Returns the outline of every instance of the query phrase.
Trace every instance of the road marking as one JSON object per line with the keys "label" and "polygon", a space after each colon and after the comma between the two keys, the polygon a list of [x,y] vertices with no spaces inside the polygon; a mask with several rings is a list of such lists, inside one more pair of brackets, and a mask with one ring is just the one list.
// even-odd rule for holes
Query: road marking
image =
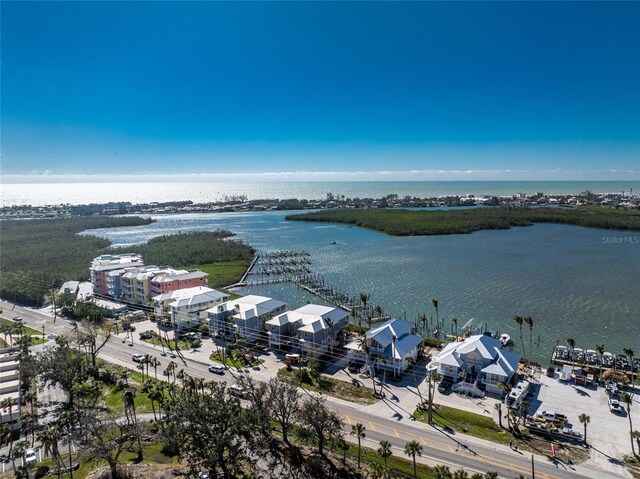
{"label": "road marking", "polygon": [[[530,473],[529,467],[522,466],[491,456],[484,457],[480,454],[474,454],[476,460],[483,463],[505,468],[511,471],[526,474]],[[449,441],[445,442],[437,439],[429,439],[428,441],[420,435],[408,431],[403,433],[403,437],[409,436],[417,439],[425,445],[431,448],[442,452],[451,453],[456,455],[463,456],[463,452],[452,450]],[[351,423],[351,421],[368,422],[372,427],[373,431],[390,436],[392,435],[380,430],[381,429],[387,429],[392,432],[396,437],[400,438],[397,431],[393,428],[386,425],[345,414],[345,418]],[[551,475],[540,471],[538,474],[541,478],[548,479],[561,479],[557,476]],[[374,424],[378,429],[373,428]]]}
{"label": "road marking", "polygon": [[369,421],[368,424],[369,424],[372,431],[376,431],[376,429],[373,423]]}

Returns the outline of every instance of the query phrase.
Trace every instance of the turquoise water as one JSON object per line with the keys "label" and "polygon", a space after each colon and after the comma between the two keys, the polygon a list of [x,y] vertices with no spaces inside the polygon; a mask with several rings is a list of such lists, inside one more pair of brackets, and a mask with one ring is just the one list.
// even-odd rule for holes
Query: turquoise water
{"label": "turquoise water", "polygon": [[133,203],[161,202],[191,200],[197,203],[204,203],[221,200],[226,196],[246,195],[248,199],[298,198],[303,199],[324,199],[329,192],[353,198],[379,198],[393,193],[400,196],[435,197],[442,195],[486,195],[509,196],[523,192],[529,194],[540,192],[547,194],[575,194],[588,190],[597,193],[613,193],[633,191],[640,194],[640,181],[540,181],[392,181],[270,182],[266,181],[226,182],[183,181],[177,182],[138,182],[133,175],[130,181],[123,182],[27,183],[8,183],[3,181],[0,196],[2,206],[21,205],[46,205],[104,203],[115,201],[129,201]]}
{"label": "turquoise water", "polygon": [[[172,215],[154,216],[157,222],[147,226],[98,230],[93,233],[110,239],[116,245],[138,244],[161,234],[227,228],[259,250],[302,249],[311,252],[314,270],[322,274],[329,283],[354,295],[362,291],[370,294],[372,304],[379,304],[392,315],[413,321],[420,313],[436,316],[430,300],[436,298],[448,329],[451,317],[457,317],[459,327],[474,317],[477,323],[487,323],[489,329],[508,333],[519,343],[518,327],[512,320],[514,315],[531,315],[534,320],[533,343],[540,337],[540,344],[533,347],[533,357],[546,362],[556,341],[565,342],[568,337],[575,338],[577,347],[594,348],[597,343],[604,343],[606,350],[616,353],[626,346],[640,352],[640,260],[640,233],[628,233],[561,225],[539,225],[502,231],[482,231],[467,235],[416,237],[397,237],[346,225],[323,224],[285,221],[283,211],[257,213]],[[291,309],[316,300],[297,290],[295,286],[280,284],[247,288],[240,292],[268,295],[284,300]],[[529,349],[529,333],[526,327],[524,340]]]}

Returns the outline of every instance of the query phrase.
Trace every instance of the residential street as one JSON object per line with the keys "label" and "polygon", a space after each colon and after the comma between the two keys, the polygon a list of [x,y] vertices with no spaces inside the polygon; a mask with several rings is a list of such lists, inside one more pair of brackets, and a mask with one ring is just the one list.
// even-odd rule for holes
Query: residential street
{"label": "residential street", "polygon": [[[368,407],[327,396],[327,403],[345,418],[346,440],[355,441],[348,433],[352,424],[361,423],[366,427],[366,438],[363,444],[376,449],[380,440],[389,440],[394,447],[394,454],[404,457],[403,449],[406,441],[418,440],[424,447],[423,455],[416,460],[429,464],[448,464],[453,469],[462,467],[471,472],[497,471],[501,477],[511,478],[520,474],[531,477],[532,456],[528,453],[517,452],[508,447],[460,434],[446,432],[411,419],[412,407],[403,407],[396,393],[389,390],[388,398]],[[210,363],[208,358],[214,346],[210,340],[204,341],[201,351],[183,351],[184,359],[162,356],[160,348],[138,340],[139,328],[135,333],[133,347],[129,341],[123,342],[124,334],[111,338],[99,355],[105,360],[135,370],[137,365],[131,358],[133,351],[154,356],[161,361],[160,372],[172,360],[178,362],[187,373],[210,380],[225,381],[234,384],[234,373],[227,371],[223,377],[209,373],[207,369]],[[591,478],[613,478],[626,477],[622,468],[611,466],[608,471],[600,470],[596,471],[579,466],[551,463],[548,458],[536,455],[533,459],[535,470],[535,477],[547,479],[576,477]],[[11,305],[3,300],[2,305],[6,316],[10,317],[14,314],[20,314],[25,324],[38,329],[44,324],[47,333],[63,334],[73,329],[68,322],[59,318],[54,325],[52,317],[38,311]],[[268,364],[266,369],[249,373],[255,380],[265,380],[275,376],[277,368]]]}

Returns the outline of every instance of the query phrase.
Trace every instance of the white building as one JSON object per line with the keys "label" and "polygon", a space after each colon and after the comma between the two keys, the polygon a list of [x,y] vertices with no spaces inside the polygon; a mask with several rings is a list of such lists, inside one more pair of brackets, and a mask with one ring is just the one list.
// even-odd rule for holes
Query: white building
{"label": "white building", "polygon": [[366,363],[368,359],[362,351],[361,341],[364,340],[370,351],[369,365],[373,365],[374,369],[386,369],[395,376],[401,374],[409,367],[411,359],[416,360],[418,355],[419,347],[423,338],[412,333],[413,326],[409,323],[398,319],[392,319],[366,332],[363,337],[349,343],[345,346],[350,357]]}
{"label": "white building", "polygon": [[19,358],[20,348],[14,347],[0,349],[0,403],[6,400],[10,401],[11,405],[0,409],[0,424],[6,424],[10,425],[12,431],[19,436],[21,427],[20,390]]}
{"label": "white building", "polygon": [[244,338],[249,342],[254,342],[260,338],[266,330],[265,325],[266,321],[285,311],[286,303],[268,297],[253,295],[249,295],[228,301],[208,310],[210,335],[223,335],[237,333],[240,338]]}
{"label": "white building", "polygon": [[215,306],[228,300],[229,296],[228,294],[203,286],[181,289],[153,297],[154,311],[157,319],[166,318],[170,318],[172,324],[178,331],[195,328],[201,324],[205,323],[208,317],[207,310]]}
{"label": "white building", "polygon": [[312,304],[308,304],[293,311],[284,312],[265,322],[270,348],[278,348],[289,345],[299,347],[304,354],[314,350],[320,354],[327,351],[330,344],[334,343],[337,333],[347,325],[349,313],[343,309]]}
{"label": "white building", "polygon": [[485,391],[490,394],[503,395],[497,385],[503,382],[511,383],[517,373],[520,355],[502,349],[502,343],[488,333],[469,337],[462,342],[448,343],[432,362],[430,367],[436,367],[439,374],[453,383],[452,391],[482,397]]}

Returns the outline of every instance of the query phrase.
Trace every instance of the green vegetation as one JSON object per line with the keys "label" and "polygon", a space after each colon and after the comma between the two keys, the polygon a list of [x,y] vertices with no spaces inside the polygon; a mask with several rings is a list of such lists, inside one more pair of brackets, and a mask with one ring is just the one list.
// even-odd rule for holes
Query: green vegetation
{"label": "green vegetation", "polygon": [[18,334],[17,328],[21,326],[22,334],[42,337],[42,332],[27,326],[22,325],[22,323],[0,317],[0,326],[1,324],[12,326],[16,328],[16,332],[12,334]]}
{"label": "green vegetation", "polygon": [[209,274],[208,281],[209,288],[219,288],[231,285],[239,281],[251,263],[251,259],[243,259],[239,260],[221,262],[208,264],[190,265],[185,268],[190,269],[199,269]]}
{"label": "green vegetation", "polygon": [[152,220],[139,217],[74,217],[67,219],[55,219],[2,222],[0,269],[2,276],[0,295],[7,300],[31,306],[42,305],[55,287],[68,280],[85,281],[89,279],[89,266],[94,257],[108,253],[135,252],[142,254],[146,264],[168,265],[179,268],[205,268],[210,275],[209,284],[214,287],[226,286],[240,279],[254,255],[253,248],[241,241],[228,239],[233,233],[223,230],[173,235],[154,238],[144,245],[111,250],[109,240],[89,235],[77,234],[87,230],[125,226],[137,226],[149,224]]}
{"label": "green vegetation", "polygon": [[219,262],[251,261],[254,254],[254,249],[242,241],[226,239],[233,234],[224,230],[209,232],[194,232],[190,233],[157,237],[150,240],[144,245],[124,248],[114,252],[134,252],[142,255],[146,264],[170,265],[174,267],[181,268],[194,264],[198,269],[202,265],[209,265]]}
{"label": "green vegetation", "polygon": [[507,229],[513,226],[529,226],[536,223],[556,223],[598,228],[640,231],[640,213],[624,215],[609,212],[614,210],[606,210],[588,211],[579,209],[557,208],[476,208],[470,209],[431,211],[417,211],[382,209],[347,209],[325,210],[309,213],[289,215],[284,219],[293,220],[331,222],[351,224],[397,236],[418,235],[438,235],[468,233],[485,229]]}
{"label": "green vegetation", "polygon": [[[436,426],[446,429],[450,429],[477,437],[489,440],[503,444],[507,444],[513,440],[513,436],[506,430],[498,426],[491,417],[485,416],[454,408],[442,405],[436,405],[433,411],[433,421]],[[427,422],[427,412],[417,408],[413,415],[420,421]]]}
{"label": "green vegetation", "polygon": [[277,376],[283,378],[287,378],[293,381],[298,386],[308,390],[318,392],[356,403],[373,404],[376,400],[373,393],[373,390],[363,385],[356,385],[314,373],[310,368],[297,368],[290,371],[285,367],[278,370]]}
{"label": "green vegetation", "polygon": [[212,353],[209,358],[211,361],[226,365],[229,367],[251,367],[258,366],[265,362],[263,360],[251,355],[241,354],[237,351],[233,350],[230,355],[224,355],[224,357],[217,353]]}
{"label": "green vegetation", "polygon": [[144,225],[149,224],[152,220],[139,217],[74,217],[66,219],[50,219],[1,222],[2,234],[0,238],[0,271],[2,271],[2,281],[0,287],[0,295],[5,299],[29,305],[41,305],[45,300],[45,296],[51,292],[52,284],[59,284],[68,280],[89,280],[89,264],[94,257],[108,252],[110,243],[107,239],[77,234],[89,229]]}

